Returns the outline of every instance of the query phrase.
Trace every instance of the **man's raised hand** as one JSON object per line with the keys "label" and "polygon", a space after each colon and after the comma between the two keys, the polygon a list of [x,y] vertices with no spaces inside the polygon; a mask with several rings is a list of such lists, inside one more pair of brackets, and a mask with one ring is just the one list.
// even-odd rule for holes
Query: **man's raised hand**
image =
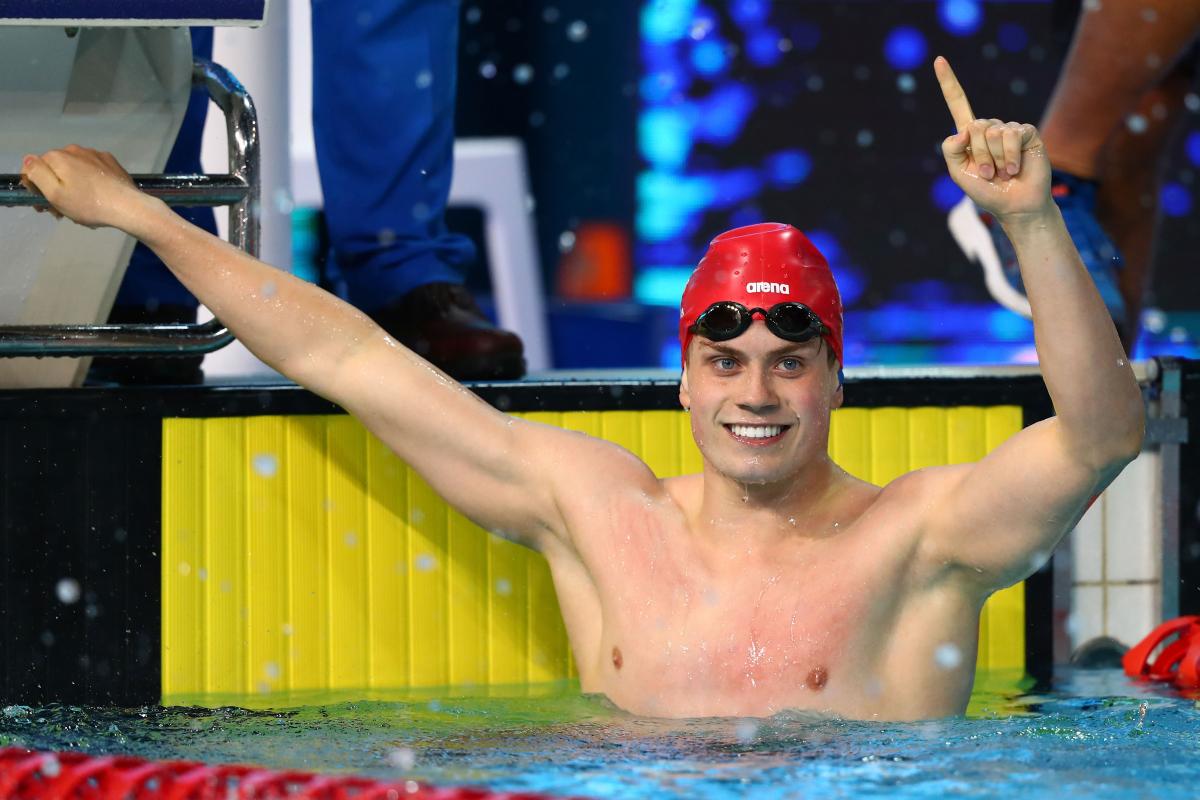
{"label": "man's raised hand", "polygon": [[61,149],[48,151],[40,156],[27,155],[22,162],[21,182],[29,190],[39,192],[49,205],[35,205],[37,211],[48,211],[57,218],[67,217],[77,223],[92,228],[107,226],[120,227],[131,200],[140,194],[131,178],[111,154],[71,144]]}
{"label": "man's raised hand", "polygon": [[1039,133],[1032,124],[976,118],[963,89],[946,59],[938,55],[934,62],[935,73],[958,132],[942,141],[942,149],[951,177],[977,206],[1002,220],[1008,216],[1042,212],[1050,202],[1050,168]]}

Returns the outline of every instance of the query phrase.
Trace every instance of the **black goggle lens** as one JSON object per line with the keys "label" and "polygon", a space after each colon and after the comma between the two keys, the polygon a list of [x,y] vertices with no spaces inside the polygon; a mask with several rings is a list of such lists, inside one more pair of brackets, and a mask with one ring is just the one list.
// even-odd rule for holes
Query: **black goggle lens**
{"label": "black goggle lens", "polygon": [[824,333],[827,329],[810,309],[802,304],[790,302],[780,303],[767,310],[759,308],[749,309],[737,303],[725,301],[714,304],[699,316],[691,331],[714,341],[722,341],[735,338],[748,329],[756,312],[763,313],[769,329],[777,336],[786,340],[802,342]]}

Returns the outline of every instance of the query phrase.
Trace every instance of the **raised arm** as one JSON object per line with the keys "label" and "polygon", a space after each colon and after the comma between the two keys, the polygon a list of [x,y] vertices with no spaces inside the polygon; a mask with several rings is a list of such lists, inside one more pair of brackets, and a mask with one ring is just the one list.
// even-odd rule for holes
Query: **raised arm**
{"label": "raised arm", "polygon": [[111,226],[133,235],[150,247],[182,282],[259,358],[286,376],[347,409],[427,480],[449,503],[480,524],[541,550],[567,540],[556,497],[561,476],[577,472],[596,459],[622,459],[609,444],[547,426],[524,422],[501,413],[393,339],[358,310],[313,285],[266,264],[188,223],[159,200],[142,193],[111,155],[74,146],[24,161],[24,182],[47,197],[50,212],[90,227]]}
{"label": "raised arm", "polygon": [[1103,490],[1140,451],[1145,423],[1140,391],[1113,324],[1050,195],[1050,167],[1036,129],[1031,125],[976,118],[949,64],[939,56],[934,67],[958,132],[942,144],[950,176],[978,206],[995,216],[1014,245],[1033,314],[1037,352],[1056,416],[1023,430],[978,463],[929,471],[925,489],[934,495],[925,543],[929,557],[961,566],[989,589],[1007,585],[1030,574],[1084,513],[1089,499]]}

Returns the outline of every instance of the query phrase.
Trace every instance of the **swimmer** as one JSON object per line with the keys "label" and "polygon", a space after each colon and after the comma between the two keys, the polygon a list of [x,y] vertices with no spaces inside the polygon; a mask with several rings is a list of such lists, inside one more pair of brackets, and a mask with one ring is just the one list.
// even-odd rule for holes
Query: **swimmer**
{"label": "swimmer", "polygon": [[1000,220],[1017,250],[1034,317],[1041,366],[1057,415],[1019,432],[978,463],[921,469],[880,487],[853,478],[828,458],[830,411],[842,404],[842,306],[826,261],[801,232],[787,225],[763,224],[718,235],[684,291],[680,329],[684,361],[679,395],[704,461],[700,474],[661,479],[628,451],[600,439],[506,416],[391,339],[367,317],[317,287],[275,269],[183,221],[159,200],[139,192],[112,156],[75,146],[25,159],[24,180],[44,195],[50,212],[92,227],[115,227],[142,240],[263,362],[354,414],[465,516],[543,553],[549,563],[584,691],[601,692],[629,712],[660,716],[761,716],[803,708],[851,718],[901,720],[962,714],[972,688],[981,607],[990,593],[1024,578],[1076,523],[1088,504],[1140,451],[1144,425],[1141,394],[1111,321],[1072,243],[1049,191],[1050,167],[1034,126],[976,118],[949,64],[939,57],[933,66],[958,132],[941,143],[949,174],[973,201]]}

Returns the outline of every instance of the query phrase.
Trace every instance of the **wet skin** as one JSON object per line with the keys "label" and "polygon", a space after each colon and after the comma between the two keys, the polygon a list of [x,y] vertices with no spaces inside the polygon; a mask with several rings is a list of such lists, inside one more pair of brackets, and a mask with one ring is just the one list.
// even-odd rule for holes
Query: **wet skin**
{"label": "wet skin", "polygon": [[[919,551],[919,474],[883,489],[854,479],[826,457],[829,407],[841,403],[836,374],[820,341],[795,346],[778,339],[759,322],[721,352],[697,341],[681,394],[706,464],[703,474],[659,480],[640,462],[619,450],[598,461],[583,490],[563,510],[573,547],[545,546],[585,691],[603,692],[628,711],[656,716],[767,715],[786,709],[808,709],[861,718],[914,718],[961,713],[970,693],[982,592],[943,565],[926,563]],[[758,421],[790,425],[775,442],[765,447],[740,441],[725,425]],[[947,644],[963,657],[957,665],[934,657]],[[596,473],[610,488],[596,493]]]}

